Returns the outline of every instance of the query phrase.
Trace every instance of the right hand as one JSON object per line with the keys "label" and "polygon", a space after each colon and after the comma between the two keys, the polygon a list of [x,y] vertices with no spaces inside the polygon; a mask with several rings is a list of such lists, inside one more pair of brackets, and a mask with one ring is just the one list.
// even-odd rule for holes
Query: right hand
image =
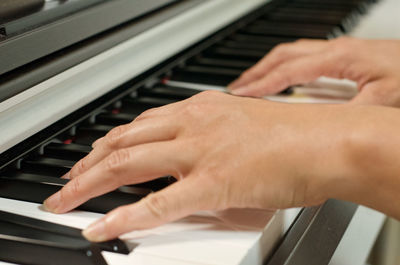
{"label": "right hand", "polygon": [[390,40],[364,40],[344,37],[328,41],[322,40],[300,40],[293,43],[281,44],[275,48],[253,67],[242,74],[240,78],[234,82],[228,87],[234,95],[260,97],[277,93],[291,86],[311,82],[321,76],[343,79],[349,79],[357,82],[360,93],[350,102],[360,104],[373,104],[400,107],[400,41]]}

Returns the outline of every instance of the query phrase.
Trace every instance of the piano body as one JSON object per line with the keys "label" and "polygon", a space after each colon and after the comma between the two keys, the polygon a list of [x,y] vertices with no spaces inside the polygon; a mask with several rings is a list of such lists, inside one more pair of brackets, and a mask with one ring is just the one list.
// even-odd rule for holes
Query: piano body
{"label": "piano body", "polygon": [[[224,213],[201,212],[178,221],[147,231],[134,231],[107,245],[91,245],[79,237],[79,231],[65,226],[82,229],[112,208],[136,201],[147,194],[171,184],[173,180],[167,177],[152,182],[125,188],[92,200],[73,212],[62,215],[54,215],[41,210],[41,201],[67,182],[59,178],[79,159],[89,152],[91,143],[115,126],[129,122],[144,110],[184,99],[204,90],[220,90],[247,68],[254,64],[275,45],[301,38],[333,38],[345,33],[368,38],[364,29],[374,16],[374,9],[391,9],[395,1],[340,0],[245,0],[81,0],[51,1],[5,0],[0,16],[0,202],[0,261],[22,264],[292,264],[364,264],[385,217],[372,210],[346,202],[331,200],[321,206],[272,212],[248,209],[233,209]],[[300,101],[295,89],[269,99],[291,102]],[[301,102],[315,102],[313,98],[303,96]],[[361,19],[364,28],[355,27]],[[34,255],[46,255],[45,260]],[[368,21],[363,19],[369,10]]]}

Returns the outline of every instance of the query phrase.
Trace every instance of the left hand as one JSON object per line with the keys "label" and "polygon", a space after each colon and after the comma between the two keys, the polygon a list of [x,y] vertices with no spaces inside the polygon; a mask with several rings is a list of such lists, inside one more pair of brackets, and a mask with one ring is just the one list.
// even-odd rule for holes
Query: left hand
{"label": "left hand", "polygon": [[334,40],[300,40],[295,42],[278,45],[253,67],[246,71],[234,82],[228,87],[234,95],[260,97],[277,93],[291,86],[303,84],[313,81],[321,76],[343,79],[349,79],[357,82],[360,93],[349,103],[358,104],[382,105],[400,107],[400,40],[367,40],[342,37]]}

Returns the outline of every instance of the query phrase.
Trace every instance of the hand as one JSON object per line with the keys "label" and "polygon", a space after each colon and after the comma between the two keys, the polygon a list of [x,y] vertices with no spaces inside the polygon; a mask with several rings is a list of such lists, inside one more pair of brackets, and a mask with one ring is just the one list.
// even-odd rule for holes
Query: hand
{"label": "hand", "polygon": [[[184,101],[144,112],[132,123],[116,128],[103,138],[95,142],[93,151],[73,167],[67,177],[72,179],[62,190],[45,201],[45,208],[56,213],[63,213],[73,209],[91,198],[113,190],[120,186],[148,181],[158,177],[169,175],[176,177],[179,181],[161,191],[152,194],[136,204],[121,207],[112,211],[85,231],[84,235],[92,241],[101,241],[113,238],[129,231],[154,227],[180,218],[201,210],[223,210],[229,208],[253,208],[276,209],[320,204],[333,195],[331,186],[325,186],[343,175],[342,160],[333,157],[342,139],[346,134],[340,131],[341,123],[335,123],[341,116],[342,106],[295,106],[270,102],[258,99],[242,98],[215,92],[205,92]],[[324,173],[329,163],[329,174]]]}
{"label": "hand", "polygon": [[256,65],[242,74],[240,78],[231,84],[229,88],[234,95],[259,97],[277,93],[291,86],[311,82],[321,76],[343,79],[349,79],[357,82],[360,93],[355,97],[351,103],[366,104],[375,104],[391,106],[400,106],[400,41],[382,40],[361,40],[346,37],[328,41],[320,40],[300,40],[296,42],[277,46]]}

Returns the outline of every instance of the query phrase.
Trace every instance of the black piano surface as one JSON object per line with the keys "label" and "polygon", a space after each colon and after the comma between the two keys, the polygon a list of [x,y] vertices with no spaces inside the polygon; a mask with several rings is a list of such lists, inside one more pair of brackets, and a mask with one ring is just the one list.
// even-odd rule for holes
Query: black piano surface
{"label": "black piano surface", "polygon": [[[7,151],[0,156],[0,197],[40,203],[48,196],[62,187],[68,181],[59,178],[77,161],[91,151],[91,144],[98,138],[104,135],[114,127],[129,122],[146,109],[160,106],[185,99],[200,92],[191,88],[190,84],[225,86],[235,79],[246,69],[252,66],[275,46],[281,43],[291,42],[301,38],[332,38],[346,32],[352,24],[356,23],[356,17],[364,13],[373,1],[357,0],[290,0],[284,1],[276,0],[257,10],[152,69],[128,82]],[[321,207],[307,208],[302,211],[274,253],[266,259],[266,264],[328,264],[357,207],[356,205],[332,200]],[[1,217],[7,213],[0,213],[1,226],[10,227],[10,231],[21,229],[26,233],[0,231],[0,241],[7,246],[7,251],[0,250],[0,260],[28,264],[22,255],[19,260],[14,251],[26,249],[35,249],[51,256],[69,254],[78,261],[70,264],[102,264],[93,261],[100,249],[113,249],[113,247],[92,245],[76,235],[76,231],[69,234],[70,228],[59,226],[47,229],[51,224],[40,225],[49,238],[41,237],[37,226],[26,225],[34,221],[10,215],[8,221]],[[95,198],[80,207],[84,210],[104,213],[118,206],[134,202],[155,191],[162,189],[174,182],[173,178],[167,176],[154,181],[137,185],[127,186],[106,195]],[[78,247],[73,248],[69,242],[75,242]],[[317,236],[319,245],[313,244]],[[31,264],[45,264],[40,261]],[[320,238],[322,232],[325,236]]]}
{"label": "black piano surface", "polygon": [[0,13],[0,49],[9,56],[3,55],[0,61],[0,74],[2,74],[64,48],[105,31],[110,30],[117,26],[157,11],[165,7],[179,1],[177,0],[154,0],[150,1],[142,0],[55,0],[48,1],[40,0],[2,0],[0,6],[4,8]]}

